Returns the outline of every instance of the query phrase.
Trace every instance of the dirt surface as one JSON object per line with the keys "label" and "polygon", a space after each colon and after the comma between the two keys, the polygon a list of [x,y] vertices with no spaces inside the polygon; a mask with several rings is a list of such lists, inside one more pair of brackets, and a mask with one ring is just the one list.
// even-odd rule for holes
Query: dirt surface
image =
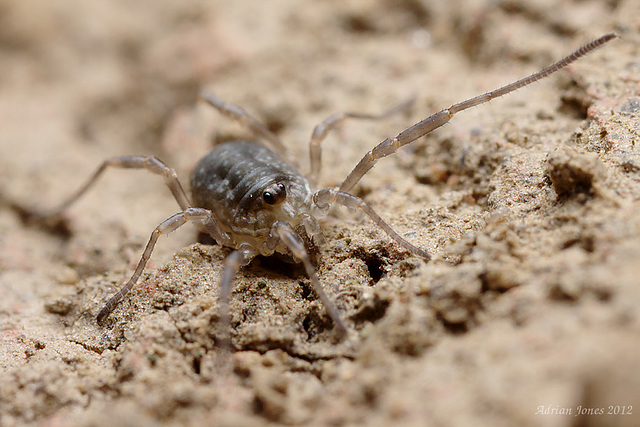
{"label": "dirt surface", "polygon": [[[431,425],[524,426],[640,425],[640,316],[640,149],[640,5],[636,0],[590,1],[323,1],[139,1],[0,0],[0,425]],[[317,272],[340,310],[351,333],[341,340],[300,267],[259,258],[235,278],[231,304],[233,355],[216,346],[223,332],[218,321],[217,289],[227,248],[197,243],[197,229],[190,225],[161,240],[140,283],[102,327],[94,322],[97,312],[130,275],[153,228],[179,209],[159,178],[140,171],[111,171],[56,224],[39,224],[28,212],[53,208],[71,194],[107,156],[127,154],[156,155],[175,168],[185,185],[192,165],[218,140],[251,137],[244,128],[195,101],[200,86],[250,111],[286,142],[306,170],[309,135],[315,124],[338,111],[379,112],[410,96],[417,97],[412,113],[377,122],[347,122],[324,142],[322,186],[337,186],[364,153],[380,141],[440,109],[536,71],[600,35],[614,30],[622,37],[565,70],[520,92],[457,115],[450,124],[380,162],[354,190],[408,240],[434,254],[430,263],[409,255],[360,213],[337,208],[323,223],[326,241],[317,255]]]}

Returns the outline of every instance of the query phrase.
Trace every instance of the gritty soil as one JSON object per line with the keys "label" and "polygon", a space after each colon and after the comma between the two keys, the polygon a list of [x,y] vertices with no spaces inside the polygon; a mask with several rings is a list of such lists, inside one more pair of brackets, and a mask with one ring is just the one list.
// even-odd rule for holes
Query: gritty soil
{"label": "gritty soil", "polygon": [[[549,426],[640,425],[640,214],[640,28],[640,5],[636,0],[510,1],[456,0],[440,2],[405,0],[300,2],[293,0],[262,2],[113,0],[40,2],[1,0],[0,9],[0,425],[268,425]],[[104,325],[96,325],[95,314],[132,273],[152,229],[179,209],[159,177],[140,171],[111,170],[57,221],[41,222],[32,213],[57,207],[109,156],[128,154],[156,155],[175,169],[185,185],[193,165],[218,141],[252,137],[246,129],[195,100],[201,86],[225,100],[244,107],[280,137],[306,170],[309,135],[316,124],[337,111],[380,112],[412,95],[416,100],[412,111],[380,121],[347,121],[323,143],[322,186],[337,186],[367,150],[433,112],[536,71],[600,35],[613,31],[622,36],[564,71],[502,99],[459,114],[450,124],[381,161],[354,190],[401,234],[434,257],[428,262],[407,253],[361,213],[337,208],[323,222],[325,241],[316,254],[318,276],[342,314],[350,333],[341,339],[300,266],[261,257],[237,274],[231,298],[232,352],[219,347],[225,332],[219,318],[217,291],[227,248],[198,242],[198,229],[189,225],[161,239],[141,280]]]}

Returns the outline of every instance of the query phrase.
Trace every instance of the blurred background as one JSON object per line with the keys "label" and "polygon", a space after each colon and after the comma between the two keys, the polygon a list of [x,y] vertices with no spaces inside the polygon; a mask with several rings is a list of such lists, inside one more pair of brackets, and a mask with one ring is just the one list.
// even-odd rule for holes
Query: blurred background
{"label": "blurred background", "polygon": [[[508,242],[499,254],[472,250],[488,221],[500,225],[506,208],[518,220],[508,225],[510,232],[521,233],[525,218],[540,210],[516,204],[552,193],[539,168],[552,148],[570,140],[598,154],[632,182],[640,164],[633,142],[637,136],[640,10],[637,0],[459,0],[233,1],[211,0],[108,0],[74,1],[0,0],[0,328],[3,334],[0,424],[102,422],[126,423],[126,416],[110,420],[112,412],[138,416],[137,421],[194,424],[220,413],[228,425],[263,423],[456,425],[596,425],[601,419],[534,415],[538,406],[566,407],[638,404],[621,398],[606,369],[593,373],[593,366],[611,366],[606,354],[568,370],[572,355],[601,349],[600,338],[617,329],[616,318],[626,326],[614,349],[637,331],[627,306],[594,309],[590,297],[555,313],[556,298],[573,301],[562,274],[600,263],[602,277],[634,277],[630,263],[609,264],[599,237],[585,238],[583,224],[550,245],[532,232],[518,257],[507,236],[489,238]],[[54,308],[44,308],[50,294],[77,295],[73,284],[110,274],[122,278],[130,272],[151,229],[178,209],[159,179],[142,172],[112,171],[66,215],[68,229],[63,237],[31,225],[26,212],[54,207],[82,183],[105,157],[127,154],[156,155],[175,168],[185,185],[192,167],[216,142],[231,138],[252,138],[243,128],[196,101],[197,89],[204,87],[229,102],[242,106],[280,136],[306,169],[309,137],[314,125],[337,111],[379,112],[412,95],[417,101],[411,113],[378,123],[347,123],[325,141],[322,186],[338,185],[363,154],[381,140],[443,108],[541,69],[592,39],[613,30],[623,37],[556,77],[455,118],[450,125],[378,165],[356,190],[394,225],[436,256],[436,264],[403,264],[406,255],[378,255],[373,264],[367,254],[339,274],[328,271],[358,251],[330,246],[321,270],[333,280],[365,276],[374,268],[389,288],[399,287],[410,291],[376,294],[399,312],[436,320],[425,338],[419,323],[385,322],[337,361],[299,357],[304,369],[271,353],[249,356],[236,364],[263,372],[224,392],[213,384],[211,401],[184,392],[184,405],[177,394],[169,411],[160,401],[144,401],[151,388],[138,378],[128,390],[116,368],[125,350],[86,351],[69,362],[63,355],[74,345]],[[495,197],[495,172],[503,166],[535,181],[528,190],[512,189],[507,202]],[[433,295],[434,277],[447,277],[446,303],[467,305],[460,315],[401,295]],[[176,250],[195,241],[195,231],[173,235],[155,251],[151,271],[170,261]],[[356,232],[365,219],[340,211],[329,233],[335,238]],[[309,376],[299,400],[276,383],[296,375],[297,369]],[[486,273],[499,258],[510,269],[496,270],[499,284],[487,298]],[[562,246],[583,249],[577,259],[553,254],[539,251]],[[356,247],[361,252],[379,250],[379,234]],[[529,316],[548,319],[537,328],[516,329]],[[512,298],[498,299],[498,295],[515,285],[530,285]],[[637,201],[636,187],[624,183],[615,191]],[[46,387],[37,381],[47,369],[57,373]],[[635,237],[639,229],[625,219],[617,222]],[[559,325],[569,325],[554,337],[545,335]],[[465,293],[466,282],[478,285],[471,297]],[[564,221],[545,217],[540,228]],[[632,418],[616,417],[610,425],[622,425]],[[548,281],[536,279],[550,271],[558,274]],[[508,162],[535,148],[521,163]],[[609,117],[622,127],[613,129],[602,118]],[[603,331],[588,329],[600,321],[607,325]],[[197,378],[184,389],[206,382]],[[558,282],[555,294],[545,288]]]}

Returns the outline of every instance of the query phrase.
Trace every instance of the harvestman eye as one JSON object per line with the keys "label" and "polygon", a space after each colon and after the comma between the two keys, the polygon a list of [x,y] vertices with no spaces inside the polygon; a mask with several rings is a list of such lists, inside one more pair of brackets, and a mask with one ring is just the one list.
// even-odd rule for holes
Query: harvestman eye
{"label": "harvestman eye", "polygon": [[265,202],[270,205],[274,205],[284,201],[287,195],[286,193],[286,189],[285,185],[281,183],[276,184],[268,188],[263,192],[262,197]]}
{"label": "harvestman eye", "polygon": [[[310,261],[304,241],[294,230],[304,230],[312,242],[321,236],[321,229],[313,213],[326,212],[334,203],[360,209],[395,242],[413,255],[429,260],[431,255],[407,241],[396,232],[365,202],[349,192],[379,160],[394,153],[402,146],[409,144],[445,124],[457,113],[507,94],[548,76],[615,38],[616,34],[607,34],[585,45],[558,62],[534,74],[505,86],[459,103],[438,112],[401,132],[395,137],[387,138],[367,153],[338,187],[312,191],[319,180],[321,160],[321,143],[329,132],[346,119],[378,120],[405,110],[412,102],[405,102],[379,115],[347,112],[332,115],[315,127],[310,140],[310,170],[306,177],[295,169],[296,162],[279,138],[240,107],[226,103],[206,91],[200,92],[200,97],[224,115],[241,122],[257,136],[266,140],[274,151],[255,142],[235,141],[218,145],[198,163],[191,177],[191,199],[187,196],[174,171],[155,157],[131,156],[116,157],[105,160],[91,178],[50,216],[58,215],[82,196],[108,167],[144,169],[162,176],[180,207],[180,212],[163,221],[153,232],[131,278],[106,304],[96,317],[99,324],[109,316],[138,280],[148,261],[159,236],[173,231],[189,221],[197,223],[219,243],[234,249],[223,264],[219,295],[220,320],[230,329],[229,300],[232,281],[238,270],[259,254],[267,256],[276,252],[291,255],[303,264],[315,291],[333,322],[344,332],[348,331],[335,305],[325,292]],[[260,199],[269,205],[273,215],[249,215],[244,201],[250,203]],[[259,187],[259,182],[271,182],[280,180],[266,189]],[[223,342],[230,347],[230,337],[224,336]],[[280,203],[286,198],[288,203]]]}

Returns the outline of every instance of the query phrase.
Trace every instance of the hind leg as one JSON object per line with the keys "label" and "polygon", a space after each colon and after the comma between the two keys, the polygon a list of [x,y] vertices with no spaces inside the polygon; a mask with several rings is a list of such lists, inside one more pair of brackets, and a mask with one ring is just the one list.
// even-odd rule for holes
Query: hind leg
{"label": "hind leg", "polygon": [[127,169],[144,169],[152,173],[162,176],[167,186],[170,190],[182,210],[189,208],[191,204],[181,184],[178,179],[175,171],[160,160],[152,156],[122,156],[106,159],[83,186],[78,190],[56,209],[41,215],[46,218],[57,216],[83,196],[88,190],[94,186],[98,179],[108,167]]}

